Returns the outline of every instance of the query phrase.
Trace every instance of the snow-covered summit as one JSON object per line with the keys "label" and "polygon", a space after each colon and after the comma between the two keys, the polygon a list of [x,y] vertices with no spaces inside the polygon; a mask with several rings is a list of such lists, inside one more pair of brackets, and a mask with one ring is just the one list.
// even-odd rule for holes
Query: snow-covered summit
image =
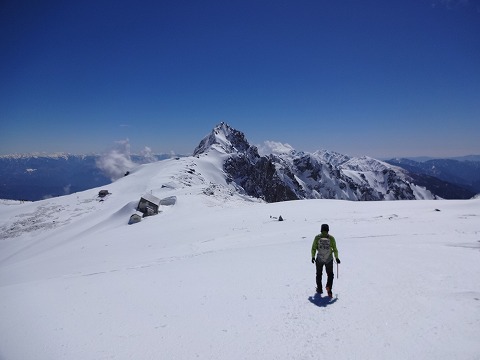
{"label": "snow-covered summit", "polygon": [[319,150],[313,153],[314,156],[322,162],[331,164],[333,166],[339,166],[348,161],[352,158],[351,157],[347,155],[341,154],[337,152],[323,149],[324,150]]}
{"label": "snow-covered summit", "polygon": [[232,128],[228,124],[221,122],[203,139],[201,141],[194,151],[193,155],[198,155],[204,153],[213,148],[220,152],[225,154],[238,153],[243,153],[252,148],[246,139],[244,133]]}

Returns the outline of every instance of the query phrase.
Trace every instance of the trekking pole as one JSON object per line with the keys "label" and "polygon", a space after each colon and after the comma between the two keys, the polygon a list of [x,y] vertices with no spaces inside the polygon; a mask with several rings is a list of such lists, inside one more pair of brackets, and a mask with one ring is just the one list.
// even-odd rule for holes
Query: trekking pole
{"label": "trekking pole", "polygon": [[337,280],[339,276],[339,271],[338,262],[336,262],[337,268]]}

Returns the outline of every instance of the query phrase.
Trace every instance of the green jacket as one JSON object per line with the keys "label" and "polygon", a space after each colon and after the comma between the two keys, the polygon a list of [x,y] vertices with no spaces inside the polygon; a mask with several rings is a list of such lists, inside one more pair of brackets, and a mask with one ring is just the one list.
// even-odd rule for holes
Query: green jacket
{"label": "green jacket", "polygon": [[316,235],[313,241],[312,247],[311,250],[311,257],[314,259],[318,249],[318,243],[319,239],[324,238],[329,238],[330,240],[330,252],[328,261],[333,260],[332,253],[334,254],[336,259],[338,259],[338,251],[336,246],[336,242],[334,237],[326,232],[322,232],[321,234]]}

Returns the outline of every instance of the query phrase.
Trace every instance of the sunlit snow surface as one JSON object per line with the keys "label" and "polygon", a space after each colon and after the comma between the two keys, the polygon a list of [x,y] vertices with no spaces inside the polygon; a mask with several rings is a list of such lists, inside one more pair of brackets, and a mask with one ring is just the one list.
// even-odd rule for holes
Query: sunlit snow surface
{"label": "sunlit snow surface", "polygon": [[[206,156],[167,160],[143,166],[105,188],[111,193],[102,201],[97,197],[98,189],[33,203],[0,201],[0,359],[297,359],[478,359],[480,355],[480,199],[460,201],[410,201],[354,202],[331,200],[308,200],[269,204],[239,194],[233,186],[226,183],[220,169],[221,157]],[[322,223],[328,223],[337,241],[341,263],[334,284],[334,299],[314,298],[315,269],[310,260],[311,244]],[[176,205],[161,206],[161,214],[143,219],[139,224],[127,225],[140,197],[146,192],[161,198],[177,196]]]}

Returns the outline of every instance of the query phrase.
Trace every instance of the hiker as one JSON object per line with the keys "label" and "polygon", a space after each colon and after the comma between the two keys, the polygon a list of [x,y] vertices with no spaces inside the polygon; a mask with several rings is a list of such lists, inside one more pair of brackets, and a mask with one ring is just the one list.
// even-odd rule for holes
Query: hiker
{"label": "hiker", "polygon": [[[317,286],[316,293],[323,294],[322,285],[322,277],[323,267],[325,266],[327,277],[326,290],[329,297],[333,297],[332,292],[334,276],[333,269],[333,255],[334,255],[338,264],[340,264],[340,260],[338,257],[338,252],[335,239],[332,235],[329,235],[329,224],[321,224],[321,233],[315,236],[311,249],[312,263],[316,264],[316,284]],[[316,253],[317,255],[315,260]]]}

